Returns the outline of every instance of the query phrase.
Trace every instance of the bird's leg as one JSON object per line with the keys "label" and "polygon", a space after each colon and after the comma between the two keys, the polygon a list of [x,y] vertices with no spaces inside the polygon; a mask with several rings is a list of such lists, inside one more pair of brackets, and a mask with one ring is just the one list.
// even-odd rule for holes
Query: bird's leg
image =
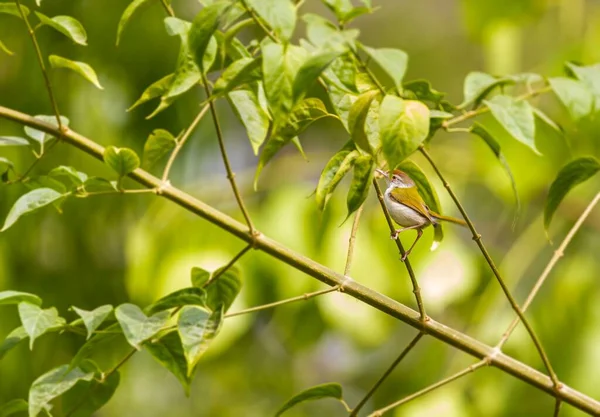
{"label": "bird's leg", "polygon": [[419,228],[417,230],[418,235],[414,242],[411,246],[405,253],[402,257],[400,261],[404,262],[412,250],[415,246],[417,242],[421,237],[423,233],[423,229]]}
{"label": "bird's leg", "polygon": [[419,224],[417,225],[410,226],[408,227],[404,227],[400,229],[398,229],[391,233],[391,236],[390,236],[392,240],[396,240],[397,239],[399,234],[404,231],[413,229],[417,229],[423,226]]}

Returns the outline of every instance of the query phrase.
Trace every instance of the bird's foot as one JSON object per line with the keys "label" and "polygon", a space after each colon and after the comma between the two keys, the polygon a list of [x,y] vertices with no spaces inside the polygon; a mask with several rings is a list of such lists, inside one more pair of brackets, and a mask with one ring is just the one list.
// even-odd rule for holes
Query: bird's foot
{"label": "bird's foot", "polygon": [[390,237],[392,240],[396,240],[398,237],[401,230],[395,230],[395,231],[391,233]]}
{"label": "bird's foot", "polygon": [[401,262],[405,262],[409,254],[409,252],[405,252],[405,254],[400,258]]}

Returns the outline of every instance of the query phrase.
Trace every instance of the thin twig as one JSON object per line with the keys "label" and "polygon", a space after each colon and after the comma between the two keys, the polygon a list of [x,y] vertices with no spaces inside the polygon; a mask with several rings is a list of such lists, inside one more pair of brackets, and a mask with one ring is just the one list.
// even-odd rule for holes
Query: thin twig
{"label": "thin twig", "polygon": [[337,291],[340,289],[340,286],[335,286],[333,287],[318,291],[301,295],[283,300],[250,308],[239,311],[233,313],[229,313],[224,316],[226,318],[242,315],[259,311],[276,307],[287,304],[292,303],[299,301],[303,301],[325,294]]}
{"label": "thin twig", "polygon": [[554,417],[558,417],[560,413],[562,402],[563,401],[559,398],[556,398],[554,411],[553,416]]}
{"label": "thin twig", "polygon": [[434,390],[476,370],[487,364],[487,360],[484,359],[453,375],[427,387],[392,404],[377,410],[369,415],[369,417],[381,417],[386,412],[426,394]]}
{"label": "thin twig", "polygon": [[387,378],[393,371],[407,354],[413,349],[424,334],[423,332],[419,332],[406,347],[388,368],[384,373],[369,391],[357,405],[352,411],[349,417],[356,417],[361,408],[365,405],[379,387]]}
{"label": "thin twig", "polygon": [[364,204],[359,207],[359,208],[355,213],[352,227],[348,243],[348,247],[345,267],[344,270],[344,275],[348,275],[350,271],[353,258],[356,237],[361,215],[363,210]]}
{"label": "thin twig", "polygon": [[475,241],[502,289],[506,297],[514,310],[523,323],[536,347],[553,383],[555,390],[559,391],[560,385],[559,380],[552,367],[548,357],[541,343],[532,327],[526,318],[523,312],[514,298],[482,241],[482,237],[476,230],[474,225],[454,192],[429,154],[421,144],[419,150],[431,165],[446,189],[465,220],[473,236],[473,240]]}
{"label": "thin twig", "polygon": [[252,248],[252,244],[248,244],[230,260],[228,264],[221,268],[215,275],[211,276],[209,280],[202,286],[206,287],[215,281],[227,271],[246,253]]}
{"label": "thin twig", "polygon": [[169,16],[174,17],[175,15],[175,14],[171,6],[167,1],[168,0],[160,0],[161,3],[163,7]]}
{"label": "thin twig", "polygon": [[[591,201],[570,230],[558,248],[531,290],[525,302],[522,307],[522,311],[525,312],[529,307],[541,287],[560,258],[564,256],[564,251],[590,214],[595,206],[600,200],[600,192]],[[519,317],[516,317],[505,332],[497,346],[498,348],[502,348],[520,321]]]}
{"label": "thin twig", "polygon": [[208,110],[210,105],[207,102],[203,107],[179,140],[178,140],[176,145],[171,154],[165,166],[162,177],[162,181],[165,182],[168,180],[170,171],[175,160],[178,154],[201,120]]}
{"label": "thin twig", "polygon": [[[424,304],[422,299],[419,285],[409,259],[407,257],[404,262],[405,267],[409,275],[412,284],[413,290],[420,315],[421,322],[429,319],[426,313]],[[394,233],[395,229],[394,225],[388,210],[385,204],[383,195],[376,179],[373,179],[373,184],[381,207],[391,232]],[[402,257],[404,258],[405,252],[399,236],[395,240],[398,249]]]}
{"label": "thin twig", "polygon": [[255,238],[256,232],[247,209],[246,208],[235,180],[235,174],[232,170],[224,143],[224,139],[214,103],[211,99],[211,90],[204,72],[202,72],[202,80],[215,128],[222,157],[227,173],[227,177],[230,181],[231,187],[239,207],[244,217],[251,236]]}
{"label": "thin twig", "polygon": [[241,3],[246,10],[256,23],[265,33],[269,38],[275,42],[279,42],[279,40],[269,29],[262,21],[260,18],[252,8],[248,5],[246,0],[241,0]]}

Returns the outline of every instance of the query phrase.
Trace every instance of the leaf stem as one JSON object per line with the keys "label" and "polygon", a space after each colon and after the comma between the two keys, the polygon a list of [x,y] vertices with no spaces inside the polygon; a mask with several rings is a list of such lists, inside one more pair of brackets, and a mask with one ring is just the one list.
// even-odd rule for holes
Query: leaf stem
{"label": "leaf stem", "polygon": [[204,283],[203,287],[206,287],[215,281],[234,265],[242,256],[252,248],[252,244],[248,244],[230,260],[228,264],[227,264],[219,270],[219,272],[212,276],[210,278],[206,283]]}
{"label": "leaf stem", "polygon": [[181,149],[184,145],[206,113],[209,109],[209,105],[207,102],[202,108],[190,125],[186,130],[182,136],[178,141],[169,158],[165,166],[162,177],[162,181],[164,182],[168,181],[170,171],[177,156]]}
{"label": "leaf stem", "polygon": [[349,417],[356,417],[361,408],[365,405],[379,387],[388,377],[403,359],[416,345],[424,334],[422,331],[418,333],[406,347],[394,361],[369,391],[351,412]]}
{"label": "leaf stem", "polygon": [[[598,193],[592,200],[577,220],[557,249],[527,297],[525,302],[522,307],[522,311],[524,312],[528,309],[539,290],[560,258],[564,256],[564,252],[567,247],[584,222],[589,216],[593,209],[600,200],[600,193]],[[504,345],[520,321],[520,317],[516,317],[504,333],[497,347],[501,349]]]}
{"label": "leaf stem", "polygon": [[248,5],[246,0],[241,0],[241,3],[246,10],[259,27],[263,30],[268,37],[275,42],[279,43],[279,40],[269,29],[261,20],[259,16],[256,13],[253,8],[252,8]]}
{"label": "leaf stem", "polygon": [[174,17],[175,15],[174,11],[171,6],[168,2],[167,0],[160,0],[161,3],[166,12],[169,16]]}
{"label": "leaf stem", "polygon": [[229,313],[224,316],[226,318],[242,315],[259,311],[276,307],[287,304],[292,303],[299,301],[303,301],[325,294],[333,292],[340,290],[340,286],[335,286],[326,289],[310,293],[306,293],[302,295],[282,300],[275,302],[254,307],[246,309],[233,313]]}
{"label": "leaf stem", "polygon": [[[407,257],[404,262],[405,267],[409,275],[412,284],[413,290],[420,315],[420,320],[425,321],[430,320],[426,313],[424,304],[421,295],[420,288],[413,269],[409,259]],[[388,210],[385,204],[383,194],[375,178],[374,177],[373,183],[379,202],[389,227],[391,233],[395,233],[395,228]],[[399,236],[395,240],[398,250],[403,258],[405,254],[405,251]]]}
{"label": "leaf stem", "polygon": [[227,177],[230,181],[231,187],[237,201],[239,207],[244,217],[251,236],[255,237],[257,233],[242,198],[235,179],[235,174],[232,170],[224,143],[224,139],[214,103],[211,99],[211,90],[205,73],[201,70],[202,76],[202,80],[208,101],[208,105],[210,110],[215,128],[222,157],[227,173]]}
{"label": "leaf stem", "polygon": [[533,342],[548,372],[556,391],[560,390],[560,382],[551,365],[548,357],[541,343],[532,327],[526,318],[522,309],[521,309],[507,286],[494,262],[482,241],[482,237],[476,230],[474,225],[456,195],[431,157],[422,144],[419,149],[422,154],[428,161],[447,190],[455,204],[461,213],[469,228],[476,243],[501,287],[507,299],[518,316],[523,323]]}
{"label": "leaf stem", "polygon": [[344,270],[344,275],[347,277],[350,271],[353,258],[356,237],[361,215],[363,210],[364,204],[362,204],[355,213],[352,227],[348,243],[348,247],[345,267]]}

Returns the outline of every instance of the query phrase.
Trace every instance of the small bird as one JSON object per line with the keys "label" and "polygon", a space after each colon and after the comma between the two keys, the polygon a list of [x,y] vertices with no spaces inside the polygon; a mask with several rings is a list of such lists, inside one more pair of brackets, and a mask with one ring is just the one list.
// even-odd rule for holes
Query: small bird
{"label": "small bird", "polygon": [[[412,229],[416,229],[418,234],[416,239],[412,245],[405,253],[401,259],[404,262],[409,254],[423,234],[423,229],[430,225],[435,227],[439,227],[439,222],[444,221],[457,224],[463,226],[467,226],[465,221],[455,218],[441,215],[430,210],[421,196],[415,183],[406,173],[400,170],[394,170],[388,187],[385,192],[384,199],[386,205],[392,219],[402,227],[396,230],[391,234],[391,238],[395,240],[401,232]],[[388,173],[377,168],[377,172],[389,179]]]}

